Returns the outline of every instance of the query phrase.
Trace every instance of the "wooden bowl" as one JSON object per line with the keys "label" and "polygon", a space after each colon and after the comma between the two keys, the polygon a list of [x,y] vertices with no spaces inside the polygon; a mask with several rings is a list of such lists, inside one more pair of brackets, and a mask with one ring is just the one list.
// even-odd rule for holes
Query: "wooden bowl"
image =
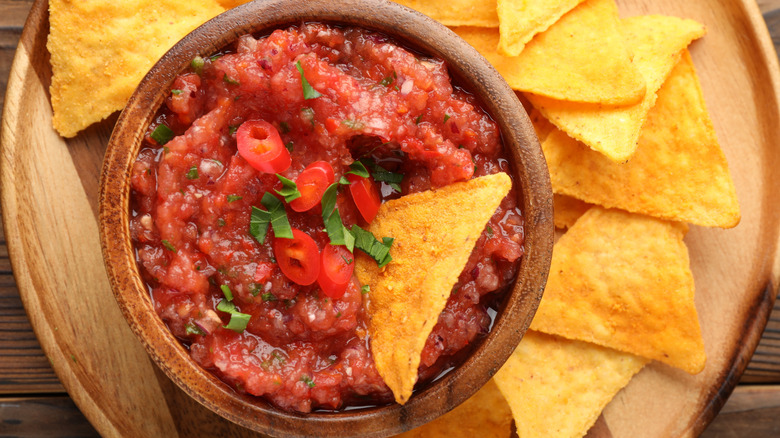
{"label": "wooden bowl", "polygon": [[[383,0],[273,0],[250,3],[224,13],[195,30],[176,45],[154,66],[138,87],[120,117],[110,140],[103,164],[99,202],[99,222],[104,259],[115,296],[129,324],[157,365],[190,396],[217,413],[238,424],[265,434],[277,436],[386,436],[416,427],[447,412],[476,392],[498,369],[512,352],[529,325],[541,298],[549,268],[553,244],[552,197],[547,167],[530,121],[514,93],[495,70],[472,48],[444,26],[410,9]],[[148,126],[178,73],[186,69],[193,57],[213,53],[247,33],[264,34],[307,21],[314,21],[367,28],[390,36],[399,44],[445,60],[454,79],[479,98],[500,127],[504,143],[514,162],[514,180],[519,186],[518,197],[526,222],[525,252],[514,287],[501,304],[491,332],[476,345],[464,362],[440,379],[415,393],[405,405],[392,404],[386,406],[338,412],[316,412],[304,414],[283,411],[258,398],[239,394],[191,359],[188,352],[172,334],[155,312],[148,292],[139,273],[129,233],[130,172]]]}

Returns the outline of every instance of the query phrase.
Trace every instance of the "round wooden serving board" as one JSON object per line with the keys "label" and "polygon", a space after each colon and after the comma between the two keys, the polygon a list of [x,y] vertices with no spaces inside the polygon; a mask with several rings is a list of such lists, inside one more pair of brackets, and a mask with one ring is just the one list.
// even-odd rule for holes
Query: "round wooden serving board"
{"label": "round wooden serving board", "polygon": [[[66,141],[52,130],[48,90],[51,74],[45,42],[48,34],[47,1],[36,1],[20,41],[10,76],[3,117],[0,174],[3,214],[9,250],[21,297],[42,346],[64,386],[101,435],[142,437],[245,436],[255,435],[222,419],[190,399],[157,369],[126,324],[111,293],[102,260],[97,225],[97,198],[101,161],[115,118],[105,121]],[[761,335],[777,291],[780,268],[777,237],[780,230],[780,195],[774,174],[780,163],[780,113],[779,108],[780,70],[765,24],[753,0],[696,1],[658,0],[618,0],[622,16],[659,13],[696,19],[708,27],[708,35],[690,47],[718,135],[730,165],[742,210],[742,223],[732,230],[693,228],[687,237],[697,292],[696,298],[708,359],[706,369],[695,377],[654,362],[637,375],[606,409],[590,436],[657,437],[697,435],[711,421],[737,383]]]}

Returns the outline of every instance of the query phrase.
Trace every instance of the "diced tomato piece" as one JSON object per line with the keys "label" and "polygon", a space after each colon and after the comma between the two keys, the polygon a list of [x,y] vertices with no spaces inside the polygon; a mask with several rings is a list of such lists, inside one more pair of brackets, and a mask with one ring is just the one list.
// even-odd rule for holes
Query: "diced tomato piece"
{"label": "diced tomato piece", "polygon": [[236,133],[237,147],[240,156],[244,158],[252,167],[261,172],[272,173],[279,173],[290,167],[291,163],[290,153],[284,145],[276,128],[268,122],[261,120],[249,120],[240,125]]}
{"label": "diced tomato piece", "polygon": [[259,283],[265,283],[270,277],[273,271],[273,264],[266,262],[261,262],[257,264],[256,271],[254,277],[254,282]]}
{"label": "diced tomato piece", "polygon": [[335,180],[334,172],[332,167],[328,162],[322,161],[317,161],[307,166],[300,174],[296,180],[296,184],[301,196],[288,203],[293,210],[300,212],[306,211],[319,204],[325,191]]}
{"label": "diced tomato piece", "polygon": [[343,245],[332,245],[328,244],[323,250],[321,254],[320,272],[317,281],[323,292],[327,296],[334,299],[341,298],[351,280],[354,269],[354,256]]}
{"label": "diced tomato piece", "polygon": [[347,174],[346,178],[351,183],[349,187],[351,195],[362,217],[370,224],[375,217],[381,204],[381,196],[378,188],[376,184],[370,176],[366,178],[351,174]]}
{"label": "diced tomato piece", "polygon": [[487,240],[484,246],[485,252],[492,255],[494,257],[503,259],[510,262],[513,262],[522,256],[524,252],[522,246],[512,240],[502,237],[497,236]]}
{"label": "diced tomato piece", "polygon": [[273,244],[274,255],[282,272],[287,278],[296,283],[302,285],[309,285],[315,282],[318,278],[320,267],[320,253],[315,241],[308,235],[298,229],[292,228],[293,239],[281,238],[275,238]]}

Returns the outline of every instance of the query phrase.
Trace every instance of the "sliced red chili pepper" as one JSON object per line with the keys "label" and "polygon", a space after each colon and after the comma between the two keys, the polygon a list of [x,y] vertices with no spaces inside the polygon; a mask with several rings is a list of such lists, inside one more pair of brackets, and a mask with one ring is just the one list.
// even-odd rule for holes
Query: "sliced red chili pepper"
{"label": "sliced red chili pepper", "polygon": [[293,210],[300,212],[306,211],[319,204],[325,191],[335,180],[334,172],[332,166],[328,163],[324,161],[317,161],[306,167],[300,174],[296,180],[296,186],[302,196],[288,203]]}
{"label": "sliced red chili pepper", "polygon": [[376,215],[381,204],[381,198],[379,190],[376,184],[370,176],[366,178],[351,174],[347,174],[346,178],[351,183],[349,187],[353,199],[362,217],[370,224]]}
{"label": "sliced red chili pepper", "polygon": [[348,285],[351,280],[354,269],[354,256],[344,246],[328,244],[323,250],[321,254],[320,272],[317,281],[323,292],[326,296],[336,299],[342,297]]}
{"label": "sliced red chili pepper", "polygon": [[251,166],[259,171],[269,173],[278,173],[287,169],[291,164],[290,153],[284,145],[276,128],[268,122],[261,120],[250,120],[242,123],[236,132],[237,147],[239,153]]}
{"label": "sliced red chili pepper", "polygon": [[320,269],[320,254],[317,246],[314,240],[309,236],[300,230],[293,228],[292,231],[293,235],[293,239],[279,238],[275,238],[273,242],[273,250],[278,264],[282,272],[287,278],[296,283],[302,285],[309,285],[313,283],[317,280]]}

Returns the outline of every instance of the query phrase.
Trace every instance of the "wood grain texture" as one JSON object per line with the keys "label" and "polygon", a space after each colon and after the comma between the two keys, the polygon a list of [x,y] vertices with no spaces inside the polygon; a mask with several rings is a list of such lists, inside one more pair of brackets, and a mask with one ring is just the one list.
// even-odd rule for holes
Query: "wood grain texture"
{"label": "wood grain texture", "polygon": [[24,397],[10,397],[0,399],[0,434],[7,438],[27,437],[46,438],[96,438],[100,436],[78,410],[72,400],[68,396],[61,395],[59,396]]}
{"label": "wood grain texture", "polygon": [[[745,388],[739,386],[712,425],[701,435],[710,438],[737,437],[749,436],[762,437],[778,436],[777,426],[780,422],[780,386],[773,385],[769,387]],[[753,360],[748,367],[744,377],[745,381],[780,382],[780,343],[773,333],[780,328],[780,303],[775,302],[775,309],[767,326],[767,331],[758,346]],[[0,82],[5,90],[6,74],[9,70],[15,40],[19,34],[20,12],[29,9],[32,0],[0,0]],[[17,380],[21,369],[28,368],[28,362],[23,361],[17,366],[13,366],[15,360],[4,352],[14,350],[12,343],[17,343],[16,336],[30,338],[30,332],[20,326],[12,330],[13,336],[8,338],[10,343],[5,345],[0,339],[0,385],[9,382],[14,387],[28,388],[26,378]],[[90,168],[100,164],[88,159],[74,158],[99,153],[82,144],[82,151],[68,151],[72,159],[83,163],[78,165],[76,171],[80,179],[89,173]],[[0,312],[7,312],[10,308],[19,315],[23,314],[14,287],[0,292]],[[33,379],[53,381],[53,375],[44,368],[33,368],[28,370]],[[759,0],[758,4],[764,12],[780,7],[780,0]],[[45,436],[41,430],[27,423],[28,428],[19,432],[19,436]],[[185,396],[181,398],[175,397],[165,401],[169,404],[182,404],[193,401]],[[19,323],[13,322],[6,326],[4,318],[0,316],[0,331]],[[80,182],[86,193],[91,193],[87,187],[96,187],[95,183]],[[25,410],[31,411],[43,408],[35,404],[25,404]],[[756,36],[745,30],[746,34],[739,39],[755,40]],[[72,404],[67,408],[73,416],[77,414],[76,408]],[[88,208],[95,209],[94,200],[87,199]],[[712,105],[709,91],[705,89],[705,94],[708,104]],[[710,34],[704,38],[707,42],[716,30],[710,27]],[[7,259],[0,258],[0,267],[8,263]],[[45,362],[45,357],[41,352],[37,360]],[[738,99],[737,109],[742,109],[744,104]],[[6,26],[15,24],[18,28],[9,30]],[[748,29],[749,22],[742,21],[741,25]],[[200,406],[196,404],[192,415],[199,415],[196,409]],[[62,424],[64,436],[66,432],[67,422]],[[601,425],[609,430],[606,419]],[[726,2],[730,8],[738,3]],[[172,384],[165,379],[160,385]],[[650,4],[644,7],[649,11],[653,10]],[[226,436],[242,436],[231,432]],[[746,65],[748,71],[756,66]],[[6,431],[4,425],[0,424],[0,430]],[[660,6],[667,2],[653,2]],[[742,59],[732,61],[738,65]],[[772,28],[770,15],[767,20]],[[0,413],[0,421],[6,417]],[[14,12],[15,16],[9,15],[8,11]],[[713,10],[718,10],[718,6],[713,5]],[[756,83],[766,78],[757,78]],[[4,249],[6,245],[0,244],[0,248]],[[111,128],[99,127],[104,130]]]}

